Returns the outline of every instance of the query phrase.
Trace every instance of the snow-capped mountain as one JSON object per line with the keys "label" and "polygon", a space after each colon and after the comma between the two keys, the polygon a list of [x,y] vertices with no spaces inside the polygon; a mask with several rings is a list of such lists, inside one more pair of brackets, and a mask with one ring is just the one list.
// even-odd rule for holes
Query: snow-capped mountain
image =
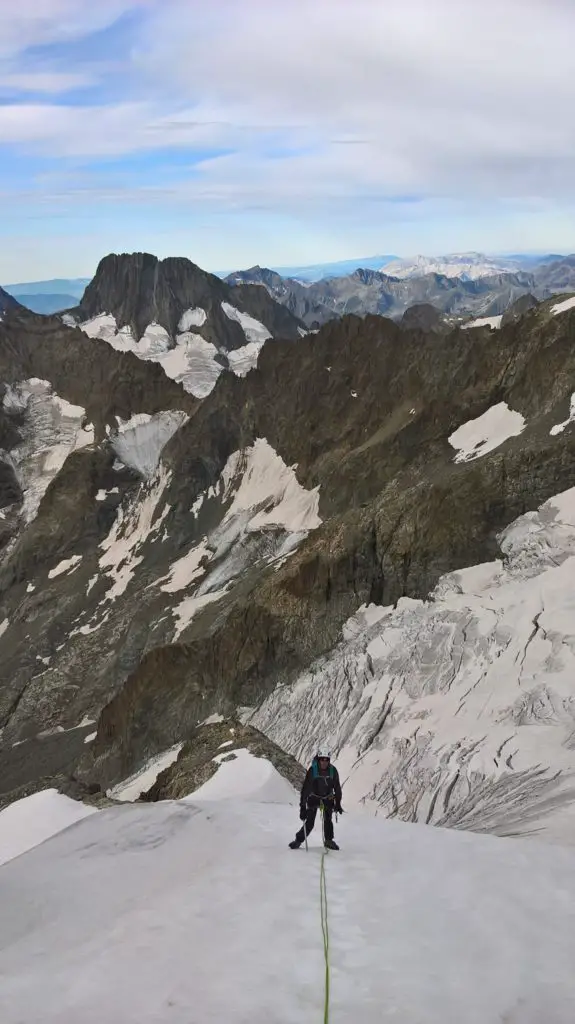
{"label": "snow-capped mountain", "polygon": [[[442,267],[438,264],[428,265],[426,257],[422,257],[423,263],[415,268],[413,276],[397,272],[387,263],[380,272],[364,268],[345,276],[334,277],[307,284],[280,275],[264,268],[256,267],[230,275],[226,281],[235,285],[241,282],[263,285],[273,297],[309,326],[316,327],[329,320],[351,313],[362,316],[371,313],[383,315],[399,320],[413,307],[431,306],[446,317],[463,319],[502,316],[522,298],[528,296],[533,300],[543,300],[557,293],[575,291],[575,257],[566,257],[550,263],[543,261],[539,266],[527,261],[525,267],[519,257],[501,261],[505,268],[493,261],[487,276],[473,276],[460,273],[461,266]],[[424,327],[428,317],[422,323]]]}
{"label": "snow-capped mountain", "polygon": [[456,277],[466,281],[476,280],[481,278],[495,275],[505,272],[518,273],[522,268],[520,261],[511,259],[490,257],[480,253],[470,252],[471,253],[451,254],[437,257],[418,255],[414,257],[394,260],[387,262],[379,269],[387,275],[402,279],[420,277],[431,273],[451,277]]}
{"label": "snow-capped mountain", "polygon": [[575,993],[572,965],[572,908],[575,895],[575,869],[571,850],[370,819],[362,814],[346,814],[337,829],[343,851],[322,857],[317,830],[310,836],[308,853],[285,848],[298,822],[296,793],[267,759],[224,745],[215,759],[217,771],[207,782],[196,784],[177,801],[117,806],[90,812],[53,791],[35,794],[0,813],[0,854],[13,857],[0,867],[2,910],[0,917],[0,1013],[4,1024],[90,1024],[94,1021],[189,1024],[190,1020],[291,1024],[319,1020],[379,1024],[388,1011],[406,1024],[443,1024],[447,1021],[487,1024],[516,1020],[531,1024],[544,1020],[570,1024]]}
{"label": "snow-capped mountain", "polygon": [[[1,431],[0,776],[4,802],[48,785],[111,791],[156,756],[195,740],[197,724],[215,713],[256,724],[295,756],[307,757],[321,730],[329,733],[345,770],[350,800],[397,816],[502,832],[539,830],[552,839],[570,834],[570,580],[570,491],[575,485],[572,396],[575,391],[574,298],[544,301],[498,327],[429,332],[375,316],[330,322],[316,333],[262,345],[255,373],[222,373],[211,393],[200,402],[159,366],[53,319],[17,312],[0,325]],[[184,325],[199,333],[200,307],[196,302]]]}
{"label": "snow-capped mountain", "polygon": [[67,326],[79,326],[89,337],[103,340],[119,351],[133,353],[141,359],[157,362],[168,377],[182,384],[185,390],[203,399],[213,388],[222,370],[227,368],[240,377],[256,366],[263,344],[273,337],[296,338],[304,331],[303,324],[261,289],[243,287],[240,292],[185,259],[177,258],[162,260],[145,253],[108,255],[100,262],[96,275],[87,287],[79,305],[62,316]]}

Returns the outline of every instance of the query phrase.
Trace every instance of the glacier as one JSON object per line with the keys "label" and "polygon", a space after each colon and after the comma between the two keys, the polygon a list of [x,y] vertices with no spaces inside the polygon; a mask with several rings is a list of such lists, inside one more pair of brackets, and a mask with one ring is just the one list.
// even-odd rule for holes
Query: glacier
{"label": "glacier", "polygon": [[150,804],[126,803],[93,812],[74,822],[43,800],[44,836],[28,833],[35,795],[0,812],[0,836],[8,830],[6,815],[11,814],[11,841],[27,851],[0,866],[0,1016],[4,1024],[94,1024],[103,1021],[145,1024],[226,1021],[236,1024],[297,1024],[328,1019],[336,1024],[380,1024],[384,1020],[401,1020],[403,1024],[499,1024],[503,1022],[570,1024],[575,1000],[575,979],[572,971],[575,864],[570,849],[371,819],[359,813],[346,814],[336,828],[342,851],[324,859],[329,977],[327,992],[320,898],[321,847],[317,829],[310,837],[309,852],[286,849],[298,822],[297,795],[267,760],[239,750],[215,757],[218,769],[205,785],[181,800]]}
{"label": "glacier", "polygon": [[57,476],[69,454],[77,449],[94,444],[94,428],[86,422],[85,408],[71,404],[57,395],[49,381],[31,378],[16,383],[7,387],[2,401],[5,412],[18,417],[18,429],[22,440],[4,456],[13,467],[24,496],[21,514],[27,523],[35,517],[43,497],[51,481]]}
{"label": "glacier", "polygon": [[531,835],[575,845],[575,489],[570,489],[517,519],[498,537],[503,558],[444,575],[428,600],[400,599],[396,607],[362,609],[345,627],[337,647],[292,682],[280,684],[258,709],[246,712],[243,718],[304,763],[328,736],[345,781],[346,800],[374,814],[501,835]]}

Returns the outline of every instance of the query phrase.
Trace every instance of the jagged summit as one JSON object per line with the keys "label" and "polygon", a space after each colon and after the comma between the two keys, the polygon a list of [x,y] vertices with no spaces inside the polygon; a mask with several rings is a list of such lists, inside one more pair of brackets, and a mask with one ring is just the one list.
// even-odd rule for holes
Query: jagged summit
{"label": "jagged summit", "polygon": [[114,314],[119,328],[129,326],[139,339],[151,323],[158,323],[172,336],[176,336],[182,315],[186,309],[198,307],[205,308],[229,299],[229,290],[219,278],[206,272],[187,258],[171,257],[161,260],[148,252],[109,254],[100,261],[95,276],[87,287],[77,309],[82,319],[87,320],[102,313]]}
{"label": "jagged summit", "polygon": [[223,369],[227,368],[241,376],[255,366],[262,346],[269,339],[280,337],[294,340],[305,331],[303,323],[266,291],[253,285],[234,288],[182,256],[161,260],[149,253],[109,254],[100,263],[78,306],[64,314],[63,320],[70,325],[79,325],[88,336],[104,340],[120,351],[131,351],[141,359],[159,362],[168,376],[176,380],[199,398],[210,392]]}

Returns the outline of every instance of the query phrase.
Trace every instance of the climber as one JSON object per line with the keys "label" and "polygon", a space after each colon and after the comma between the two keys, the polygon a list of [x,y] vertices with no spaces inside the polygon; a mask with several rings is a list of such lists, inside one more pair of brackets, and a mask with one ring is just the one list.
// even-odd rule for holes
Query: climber
{"label": "climber", "polygon": [[340,849],[334,840],[334,832],[332,816],[334,811],[340,814],[344,812],[341,805],[342,793],[338,772],[331,762],[331,755],[327,747],[321,747],[306,774],[302,787],[300,798],[300,820],[304,823],[289,846],[293,849],[298,849],[306,837],[313,829],[318,808],[322,808],[324,818],[324,840],[326,848],[333,850]]}

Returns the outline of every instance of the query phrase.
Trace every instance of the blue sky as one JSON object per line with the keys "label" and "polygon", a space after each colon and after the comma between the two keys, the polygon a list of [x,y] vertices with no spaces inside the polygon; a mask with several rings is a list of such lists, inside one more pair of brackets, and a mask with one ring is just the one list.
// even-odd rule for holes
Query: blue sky
{"label": "blue sky", "polygon": [[575,6],[570,0],[393,0],[218,0],[208,7],[204,0],[22,0],[0,6],[0,280],[5,282],[55,276],[89,276],[104,253],[146,249],[160,256],[185,255],[208,269],[319,262],[381,252],[405,255],[462,251],[571,251],[575,250],[575,140],[572,128],[575,82],[571,69]]}

